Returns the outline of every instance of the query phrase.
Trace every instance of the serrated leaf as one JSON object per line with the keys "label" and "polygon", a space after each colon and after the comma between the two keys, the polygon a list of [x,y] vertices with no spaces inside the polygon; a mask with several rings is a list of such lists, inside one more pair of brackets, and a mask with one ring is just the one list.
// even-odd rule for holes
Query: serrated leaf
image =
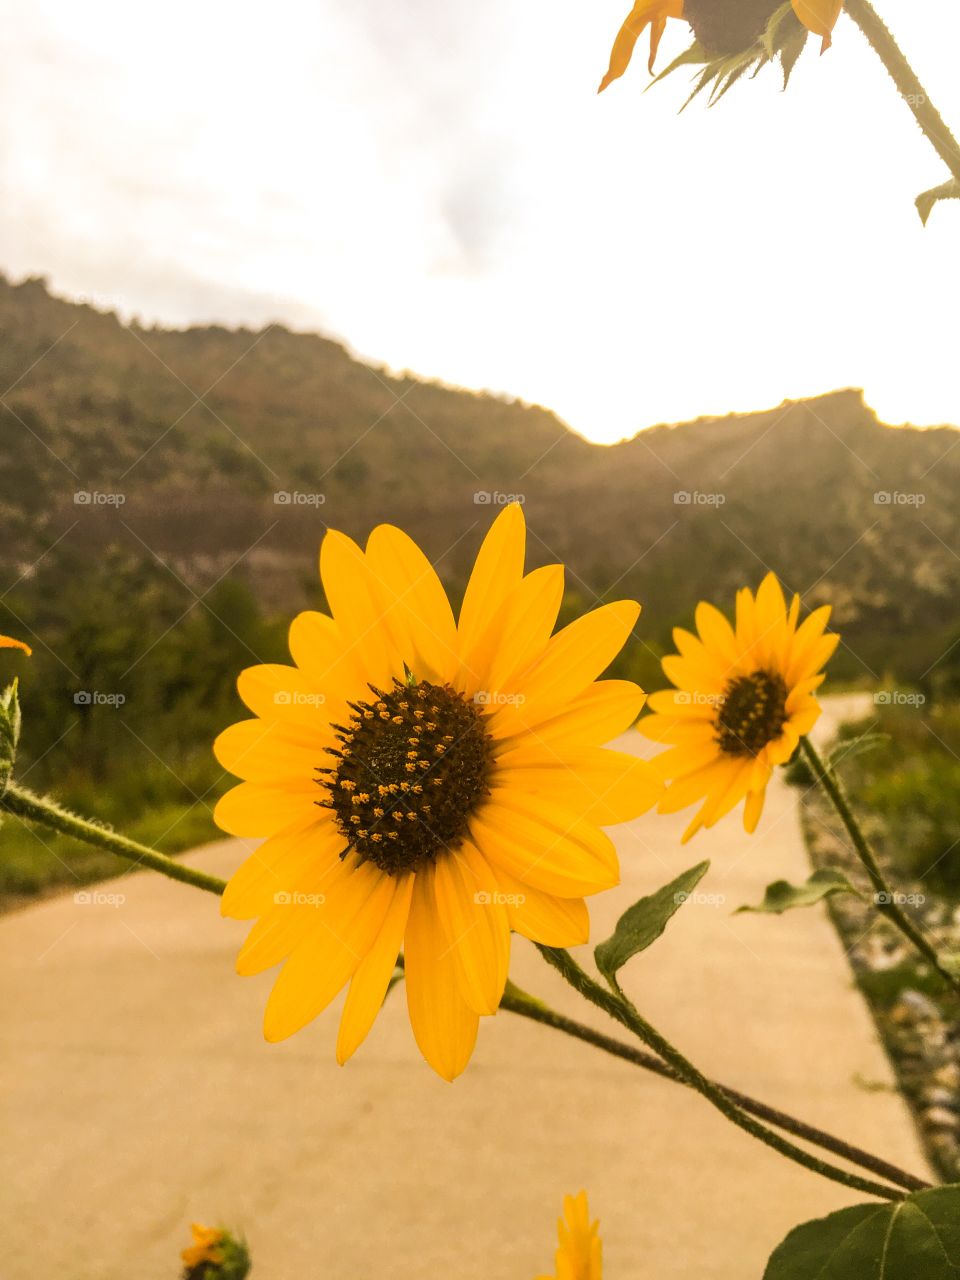
{"label": "serrated leaf", "polygon": [[924,226],[925,226],[935,205],[941,200],[954,199],[960,199],[960,183],[956,178],[952,178],[943,184],[927,191],[917,197],[915,203]]}
{"label": "serrated leaf", "polygon": [[745,913],[782,914],[789,910],[810,907],[835,894],[848,893],[860,896],[858,891],[844,874],[835,868],[821,868],[812,874],[803,885],[795,886],[785,880],[779,880],[768,885],[762,902],[757,906],[745,905],[738,908],[735,914]]}
{"label": "serrated leaf", "polygon": [[710,62],[710,58],[700,43],[695,40],[688,48],[679,55],[665,68],[652,79],[644,91],[645,92],[681,67],[688,65],[702,65]]}
{"label": "serrated leaf", "polygon": [[15,762],[21,729],[21,714],[18,695],[18,682],[15,680],[0,693],[0,796],[4,792]]}
{"label": "serrated leaf", "polygon": [[764,31],[760,37],[759,42],[767,56],[767,60],[772,60],[780,49],[782,42],[781,28],[785,20],[794,15],[791,0],[787,0],[770,18]]}
{"label": "serrated leaf", "polygon": [[805,47],[807,39],[807,32],[805,28],[791,34],[784,42],[779,51],[783,76],[783,89],[786,90],[792,73],[801,54]]}
{"label": "serrated leaf", "polygon": [[598,970],[610,980],[628,960],[648,947],[662,935],[668,922],[693,891],[711,865],[707,860],[689,869],[655,893],[636,902],[621,916],[611,937],[595,948],[595,958]]}
{"label": "serrated leaf", "polygon": [[762,1280],[898,1280],[960,1280],[960,1186],[952,1185],[914,1193],[898,1203],[857,1205],[800,1226],[793,1230],[771,1256]]}

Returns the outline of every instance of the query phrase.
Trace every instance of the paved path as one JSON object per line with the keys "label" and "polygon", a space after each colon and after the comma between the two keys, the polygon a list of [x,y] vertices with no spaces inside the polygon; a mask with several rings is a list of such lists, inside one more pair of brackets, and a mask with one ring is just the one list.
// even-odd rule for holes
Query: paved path
{"label": "paved path", "polygon": [[[171,1280],[190,1218],[235,1224],[249,1236],[259,1280],[529,1280],[551,1262],[555,1219],[563,1192],[586,1187],[602,1223],[609,1280],[760,1280],[766,1256],[792,1225],[859,1198],[781,1160],[717,1116],[701,1099],[549,1030],[506,1015],[484,1022],[472,1067],[452,1087],[437,1079],[419,1058],[408,1030],[402,992],[395,992],[366,1046],[344,1070],[333,1063],[336,1010],[282,1046],[266,1046],[258,1030],[270,978],[240,980],[232,966],[245,926],[220,920],[215,898],[148,873],[102,885],[102,892],[125,894],[123,905],[76,904],[70,894],[0,920],[3,1025],[0,1279]],[[705,855],[715,862],[701,890],[725,897],[723,906],[688,903],[655,949],[631,965],[626,983],[644,1011],[708,1072],[920,1172],[924,1165],[910,1121],[894,1094],[865,1090],[853,1080],[889,1081],[889,1067],[822,907],[779,919],[730,915],[776,877],[804,877],[807,867],[791,792],[777,781],[757,836],[748,841],[734,817],[682,849],[678,839],[687,818],[646,817],[619,831],[624,886],[596,902],[593,934],[601,939],[625,906]],[[577,1006],[527,943],[517,940],[513,972],[518,982],[573,1012]],[[243,854],[232,840],[196,853],[196,864],[226,876]],[[644,749],[636,734],[617,744]],[[831,722],[850,709],[834,701]]]}

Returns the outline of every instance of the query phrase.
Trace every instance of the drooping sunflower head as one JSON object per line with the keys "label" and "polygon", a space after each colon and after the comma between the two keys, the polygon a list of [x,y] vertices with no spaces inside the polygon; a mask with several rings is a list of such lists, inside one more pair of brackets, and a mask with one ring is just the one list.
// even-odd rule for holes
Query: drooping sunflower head
{"label": "drooping sunflower head", "polygon": [[[614,41],[609,67],[600,85],[600,92],[626,72],[639,36],[649,29],[650,47],[649,68],[652,73],[658,48],[669,19],[685,19],[691,27],[696,44],[673,65],[699,65],[702,69],[696,91],[709,85],[719,91],[750,68],[757,68],[779,56],[787,78],[809,32],[821,37],[823,51],[829,47],[842,7],[842,0],[637,0]],[[727,60],[740,57],[735,64]]]}
{"label": "drooping sunflower head", "polygon": [[676,688],[650,696],[652,714],[639,723],[644,736],[669,748],[654,761],[668,786],[659,811],[676,812],[700,801],[702,805],[683,837],[688,840],[700,827],[709,827],[743,800],[745,830],[753,832],[762,812],[766,786],[774,767],[787,761],[821,714],[814,693],[824,679],[823,670],[840,638],[825,633],[830,607],[819,608],[799,623],[800,598],[796,595],[788,608],[776,577],[769,573],[755,595],[746,587],[737,594],[735,626],[714,607],[702,602],[696,610],[697,636],[678,628],[673,634],[679,653],[663,660],[663,670]]}
{"label": "drooping sunflower head", "polygon": [[308,1023],[349,983],[336,1049],[344,1062],[367,1036],[387,992],[402,947],[409,1014],[421,1052],[440,1074],[452,1080],[473,1052],[479,1016],[496,1013],[505,984],[511,930],[552,947],[587,941],[586,897],[618,882],[615,847],[601,827],[632,819],[657,802],[663,786],[649,762],[604,747],[637,720],[645,695],[630,681],[598,679],[626,642],[640,611],[631,600],[604,605],[553,634],[563,594],[563,568],[555,564],[524,573],[525,523],[519,505],[501,512],[482,544],[456,620],[437,574],[419,549],[400,529],[380,525],[362,548],[338,531],[326,533],[319,565],[330,613],[302,612],[289,629],[293,666],[261,665],[241,673],[237,689],[255,717],[226,729],[214,746],[221,765],[244,780],[221,799],[214,815],[224,831],[265,840],[231,878],[222,901],[223,914],[256,921],[238,957],[238,972],[251,975],[284,962],[265,1010],[266,1038],[282,1040]]}
{"label": "drooping sunflower head", "polygon": [[590,1221],[588,1200],[585,1192],[581,1191],[578,1195],[564,1197],[563,1214],[558,1223],[558,1244],[555,1276],[541,1276],[537,1280],[602,1280],[602,1244],[599,1232],[599,1220]]}

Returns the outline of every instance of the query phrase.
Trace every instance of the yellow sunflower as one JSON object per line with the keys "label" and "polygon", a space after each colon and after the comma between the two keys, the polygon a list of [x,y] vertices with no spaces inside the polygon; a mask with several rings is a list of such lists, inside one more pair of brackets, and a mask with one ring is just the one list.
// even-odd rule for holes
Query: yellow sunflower
{"label": "yellow sunflower", "polygon": [[558,1239],[559,1245],[556,1255],[556,1276],[540,1276],[537,1280],[602,1280],[602,1244],[599,1234],[599,1220],[590,1221],[587,1194],[582,1190],[576,1197],[567,1195],[564,1199],[564,1215],[558,1222]]}
{"label": "yellow sunflower", "polygon": [[653,713],[640,722],[640,731],[651,740],[670,747],[653,761],[669,785],[658,809],[662,813],[678,812],[702,799],[703,804],[684,835],[685,842],[702,827],[709,827],[745,799],[744,826],[751,833],[762,813],[766,786],[774,767],[787,761],[821,714],[814,693],[825,678],[821,671],[839,643],[838,635],[823,634],[831,612],[828,605],[815,610],[798,626],[800,599],[795,595],[788,609],[777,578],[771,572],[762,582],[755,597],[747,587],[737,593],[735,627],[713,606],[702,601],[695,612],[698,637],[678,628],[673,633],[679,654],[663,659],[663,670],[676,689],[653,694],[648,701]]}
{"label": "yellow sunflower", "polygon": [[[619,31],[612,48],[609,67],[599,86],[599,93],[624,74],[631,60],[638,39],[649,26],[650,32],[650,52],[648,66],[652,74],[657,51],[668,20],[686,18],[697,31],[703,9],[703,19],[721,32],[726,21],[733,20],[739,27],[746,18],[746,34],[734,39],[734,48],[716,48],[716,54],[736,52],[752,43],[762,32],[766,23],[776,10],[780,0],[756,1],[744,6],[741,0],[725,0],[725,4],[718,5],[715,0],[662,0],[637,0]],[[797,17],[809,31],[822,38],[822,51],[830,46],[833,31],[842,9],[842,0],[792,0],[792,7]],[[730,19],[725,14],[725,9],[732,9]]]}
{"label": "yellow sunflower", "polygon": [[0,649],[9,648],[22,650],[29,657],[32,653],[31,648],[23,642],[4,635],[0,635]]}
{"label": "yellow sunflower", "polygon": [[223,1230],[206,1227],[198,1223],[192,1223],[191,1228],[193,1243],[181,1252],[181,1259],[188,1270],[198,1267],[205,1263],[216,1265],[223,1261],[223,1252],[220,1247],[224,1238]]}
{"label": "yellow sunflower", "polygon": [[317,1016],[349,981],[336,1049],[343,1063],[365,1038],[384,999],[400,950],[404,949],[408,1008],[415,1037],[426,1060],[448,1080],[464,1069],[474,1048],[479,1016],[495,1014],[505,985],[511,929],[545,945],[574,946],[589,937],[584,897],[617,884],[619,871],[613,842],[599,827],[631,819],[655,804],[663,788],[650,764],[602,745],[636,721],[645,696],[634,683],[597,679],[621,648],[637,620],[640,606],[628,600],[604,605],[552,635],[563,593],[562,565],[524,572],[525,524],[519,505],[501,512],[482,543],[456,622],[440,580],[420,549],[401,530],[384,524],[373,531],[364,550],[339,531],[326,532],[319,567],[331,615],[306,611],[293,621],[288,638],[294,666],[264,665],[240,673],[238,693],[257,718],[227,728],[214,745],[219,762],[245,781],[221,798],[214,817],[229,833],[266,840],[231,878],[221,903],[224,915],[257,920],[238,957],[238,973],[251,975],[285,961],[265,1008],[265,1038],[281,1041]]}

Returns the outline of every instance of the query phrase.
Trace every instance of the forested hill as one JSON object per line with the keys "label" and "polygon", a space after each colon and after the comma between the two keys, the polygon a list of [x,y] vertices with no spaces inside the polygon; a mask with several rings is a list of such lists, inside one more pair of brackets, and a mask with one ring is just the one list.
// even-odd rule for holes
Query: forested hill
{"label": "forested hill", "polygon": [[[425,545],[456,592],[492,510],[507,495],[522,494],[530,526],[532,561],[565,560],[572,592],[591,602],[597,596],[635,594],[646,606],[641,628],[656,648],[702,595],[723,602],[737,585],[773,568],[813,604],[830,601],[854,651],[868,662],[919,674],[940,655],[960,623],[960,451],[957,430],[893,428],[880,424],[857,391],[844,391],[758,413],[653,427],[612,448],[590,444],[544,408],[390,373],[354,359],[338,342],[272,325],[260,333],[209,326],[178,331],[122,325],[114,315],[54,298],[40,280],[15,285],[0,279],[0,447],[3,579],[22,578],[10,600],[54,593],[82,565],[162,564],[186,591],[202,593],[222,575],[246,581],[268,611],[290,610],[310,596],[319,536],[327,523],[361,536],[379,520],[397,521]],[[645,424],[642,380],[637,377],[637,426]]]}

